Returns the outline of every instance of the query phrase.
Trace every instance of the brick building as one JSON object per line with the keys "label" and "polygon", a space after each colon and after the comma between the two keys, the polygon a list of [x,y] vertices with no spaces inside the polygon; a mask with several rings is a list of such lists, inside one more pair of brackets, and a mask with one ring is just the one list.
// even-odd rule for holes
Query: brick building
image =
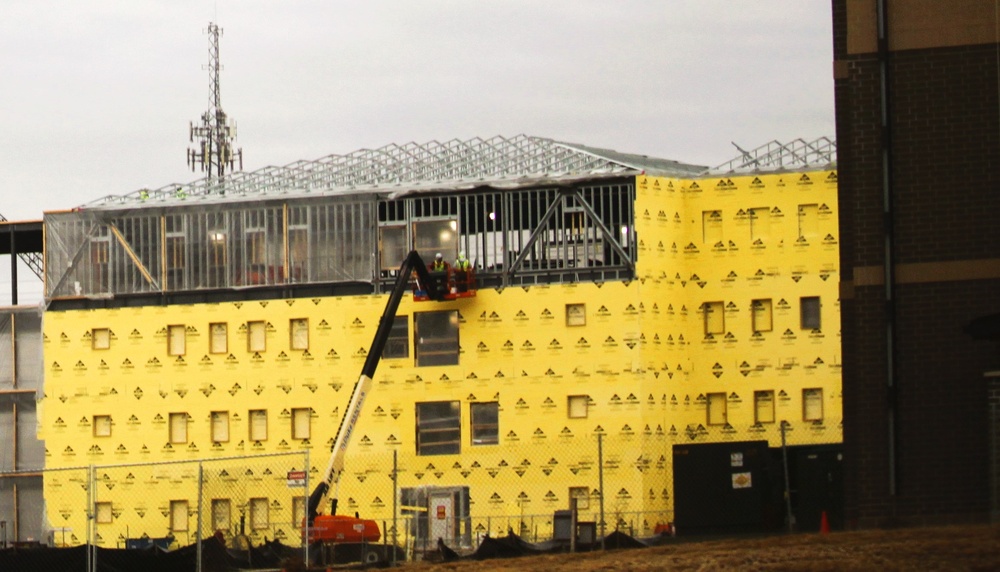
{"label": "brick building", "polygon": [[1000,25],[995,1],[960,0],[944,3],[913,0],[833,0],[841,239],[844,415],[846,494],[848,523],[857,527],[984,521],[996,510],[995,475],[991,475],[991,428],[987,395],[990,373],[1000,368],[1000,352],[989,336],[969,334],[971,322],[1000,312],[1000,225],[995,221],[1000,204],[998,162],[1000,158]]}

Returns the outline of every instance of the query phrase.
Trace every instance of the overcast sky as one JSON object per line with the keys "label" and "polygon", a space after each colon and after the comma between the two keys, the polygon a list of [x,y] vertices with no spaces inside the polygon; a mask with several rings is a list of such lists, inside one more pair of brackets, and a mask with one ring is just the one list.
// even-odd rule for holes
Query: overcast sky
{"label": "overcast sky", "polygon": [[239,125],[237,145],[243,148],[245,171],[389,144],[520,133],[714,166],[736,156],[731,140],[748,149],[771,141],[834,135],[830,0],[429,0],[367,1],[297,0],[0,0],[0,63],[4,88],[0,93],[1,214],[12,220],[39,219],[44,211],[70,208],[106,196],[200,179],[187,168],[188,125],[209,107],[208,22],[222,26],[222,107]]}

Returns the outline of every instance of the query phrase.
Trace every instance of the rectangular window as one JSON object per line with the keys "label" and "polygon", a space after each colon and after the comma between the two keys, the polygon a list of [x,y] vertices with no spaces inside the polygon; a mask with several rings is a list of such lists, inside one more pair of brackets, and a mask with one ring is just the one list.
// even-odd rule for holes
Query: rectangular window
{"label": "rectangular window", "polygon": [[168,328],[168,355],[173,356],[183,356],[186,352],[186,326],[182,325],[170,325]]}
{"label": "rectangular window", "polygon": [[229,532],[231,528],[231,503],[230,499],[212,499],[211,504],[212,531],[219,530]]}
{"label": "rectangular window", "polygon": [[250,441],[263,441],[267,439],[267,410],[251,410],[249,413],[249,437]]}
{"label": "rectangular window", "polygon": [[248,345],[248,351],[253,352],[264,352],[266,348],[266,322],[262,321],[251,321],[247,323]]}
{"label": "rectangular window", "polygon": [[750,236],[752,242],[760,241],[762,242],[766,241],[770,233],[770,209],[766,207],[749,208]]}
{"label": "rectangular window", "polygon": [[819,224],[818,223],[818,204],[804,204],[798,206],[798,214],[799,236],[801,238],[807,239],[815,237],[818,233]]}
{"label": "rectangular window", "polygon": [[416,343],[415,348],[417,366],[430,366],[457,365],[459,361],[459,324],[457,311],[436,311],[434,312],[423,312],[414,314]]}
{"label": "rectangular window", "polygon": [[767,423],[774,423],[775,419],[775,411],[774,390],[768,390],[766,391],[754,391],[755,422],[760,424]]}
{"label": "rectangular window", "polygon": [[392,327],[383,352],[383,358],[409,358],[409,325],[408,316],[404,315],[394,316]]}
{"label": "rectangular window", "polygon": [[292,498],[292,523],[294,528],[302,528],[305,522],[306,514],[307,500],[305,496],[297,496]]}
{"label": "rectangular window", "polygon": [[290,346],[292,350],[308,350],[309,346],[309,332],[308,319],[304,318],[290,319]]}
{"label": "rectangular window", "polygon": [[571,304],[566,304],[566,326],[582,326],[586,325],[586,317],[585,304],[581,303],[575,303]]}
{"label": "rectangular window", "polygon": [[727,397],[725,393],[710,393],[706,395],[707,417],[707,425],[723,425],[727,423]]}
{"label": "rectangular window", "polygon": [[757,299],[752,301],[751,308],[752,328],[753,332],[767,332],[772,331],[773,326],[772,321],[772,299]]}
{"label": "rectangular window", "polygon": [[109,437],[112,433],[112,424],[110,415],[95,415],[93,418],[93,437]]}
{"label": "rectangular window", "polygon": [[444,401],[440,402],[416,403],[417,425],[417,455],[458,454],[460,451],[461,425],[459,401]]}
{"label": "rectangular window", "polygon": [[709,245],[713,245],[723,240],[723,229],[722,212],[719,210],[712,210],[710,211],[703,211],[703,242]]}
{"label": "rectangular window", "polygon": [[707,302],[702,305],[704,324],[704,331],[705,335],[718,334],[725,334],[724,302],[720,301],[715,302]]}
{"label": "rectangular window", "polygon": [[470,405],[472,444],[474,445],[499,444],[499,428],[498,424],[499,408],[499,402],[489,402],[487,403],[474,403]]}
{"label": "rectangular window", "polygon": [[210,335],[210,346],[209,351],[213,354],[224,354],[228,352],[228,327],[226,323],[212,323],[209,325]]}
{"label": "rectangular window", "polygon": [[108,524],[113,521],[112,502],[95,502],[95,518],[97,524]]}
{"label": "rectangular window", "polygon": [[568,411],[567,413],[569,418],[588,418],[589,396],[585,395],[571,395],[567,397]]}
{"label": "rectangular window", "polygon": [[229,415],[228,411],[213,411],[210,413],[211,425],[211,439],[213,443],[221,443],[229,441]]}
{"label": "rectangular window", "polygon": [[578,511],[581,510],[589,510],[589,502],[590,496],[589,491],[589,487],[584,486],[582,487],[569,487],[569,499],[576,499],[577,503],[576,507]]}
{"label": "rectangular window", "polygon": [[800,300],[800,312],[801,328],[811,330],[819,330],[821,326],[821,306],[819,297],[802,297]]}
{"label": "rectangular window", "polygon": [[292,411],[292,439],[309,439],[311,435],[311,408],[294,408]]}
{"label": "rectangular window", "polygon": [[188,508],[188,501],[184,500],[174,500],[170,502],[170,530],[173,532],[184,532],[188,530],[188,519],[189,515]]}
{"label": "rectangular window", "polygon": [[380,240],[379,245],[381,250],[380,255],[382,270],[396,270],[406,257],[409,249],[405,226],[394,226],[380,226]]}
{"label": "rectangular window", "polygon": [[[414,248],[426,262],[434,259],[436,253],[442,253],[445,261],[452,262],[457,258],[458,250],[457,230],[458,226],[456,219],[439,219],[435,220],[424,220],[412,223]],[[395,262],[397,266],[402,259]]]}
{"label": "rectangular window", "polygon": [[92,335],[92,349],[97,350],[110,349],[110,328],[94,328],[91,333]]}
{"label": "rectangular window", "polygon": [[250,498],[250,522],[252,530],[261,530],[269,527],[269,504],[267,498]]}
{"label": "rectangular window", "polygon": [[169,413],[169,435],[170,443],[178,444],[187,442],[187,413]]}
{"label": "rectangular window", "polygon": [[822,421],[824,416],[823,405],[823,392],[822,388],[809,388],[803,390],[803,419],[806,421]]}

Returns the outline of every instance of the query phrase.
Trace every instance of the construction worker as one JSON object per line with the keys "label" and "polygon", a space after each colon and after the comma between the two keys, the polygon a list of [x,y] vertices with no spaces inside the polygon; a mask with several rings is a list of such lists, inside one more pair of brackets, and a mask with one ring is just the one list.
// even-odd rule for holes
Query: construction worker
{"label": "construction worker", "polygon": [[471,266],[467,259],[464,251],[460,252],[456,261],[454,265],[455,271],[468,271]]}
{"label": "construction worker", "polygon": [[441,253],[437,253],[433,262],[429,266],[429,271],[436,272],[447,271],[449,267],[448,263],[444,261]]}

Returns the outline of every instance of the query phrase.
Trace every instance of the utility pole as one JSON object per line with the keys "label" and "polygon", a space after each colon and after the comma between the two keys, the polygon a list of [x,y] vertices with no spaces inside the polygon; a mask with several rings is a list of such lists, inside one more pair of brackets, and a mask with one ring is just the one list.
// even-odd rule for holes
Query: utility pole
{"label": "utility pole", "polygon": [[219,40],[223,30],[210,21],[207,31],[209,38],[209,54],[210,90],[209,109],[202,115],[199,125],[190,124],[190,142],[194,143],[197,137],[196,147],[187,151],[187,161],[192,170],[199,166],[206,175],[219,181],[223,180],[227,171],[233,171],[237,160],[242,171],[242,149],[233,147],[233,142],[236,138],[236,122],[227,117],[221,106]]}

